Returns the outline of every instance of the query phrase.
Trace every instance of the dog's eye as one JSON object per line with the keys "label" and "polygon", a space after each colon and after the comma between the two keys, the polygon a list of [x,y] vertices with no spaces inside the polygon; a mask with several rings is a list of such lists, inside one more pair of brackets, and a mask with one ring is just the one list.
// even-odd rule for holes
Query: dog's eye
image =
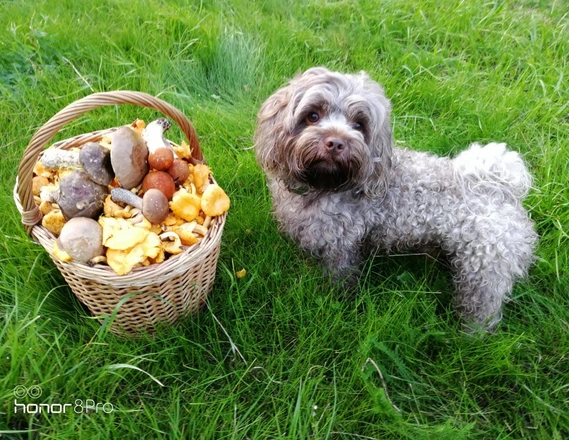
{"label": "dog's eye", "polygon": [[364,130],[364,126],[363,123],[359,122],[354,122],[353,126],[352,124],[353,129],[354,129],[358,131],[362,131]]}
{"label": "dog's eye", "polygon": [[320,119],[319,114],[315,112],[312,112],[308,114],[306,118],[307,122],[312,124],[316,123]]}

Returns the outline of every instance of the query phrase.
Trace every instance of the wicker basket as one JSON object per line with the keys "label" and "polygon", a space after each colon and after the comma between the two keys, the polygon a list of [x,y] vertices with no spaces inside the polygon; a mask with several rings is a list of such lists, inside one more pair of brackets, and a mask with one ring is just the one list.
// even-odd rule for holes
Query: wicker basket
{"label": "wicker basket", "polygon": [[[52,254],[52,246],[56,237],[41,225],[42,215],[34,201],[32,191],[33,168],[43,149],[64,125],[85,113],[98,107],[120,104],[131,104],[158,110],[177,123],[188,140],[192,150],[193,160],[198,163],[204,161],[196,133],[192,125],[180,111],[163,101],[145,93],[128,91],[94,93],[67,106],[44,124],[32,138],[24,153],[19,168],[14,194],[16,204],[22,216],[22,222],[28,234],[45,248],[76,296],[83,302],[96,317],[102,321],[111,319],[111,332],[122,335],[134,335],[144,332],[152,332],[158,324],[177,322],[180,318],[196,312],[204,303],[213,286],[222,235],[226,214],[214,218],[206,236],[200,241],[182,253],[171,257],[163,263],[137,268],[127,275],[119,276],[110,267],[103,265],[92,266],[75,262],[62,263]],[[105,130],[80,135],[55,143],[52,148],[68,149],[80,146],[90,141],[99,141],[103,135],[111,133],[117,128]]]}

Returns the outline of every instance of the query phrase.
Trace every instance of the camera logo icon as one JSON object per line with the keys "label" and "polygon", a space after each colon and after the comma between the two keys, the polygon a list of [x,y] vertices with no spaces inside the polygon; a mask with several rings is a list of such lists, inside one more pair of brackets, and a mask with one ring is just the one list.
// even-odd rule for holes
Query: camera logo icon
{"label": "camera logo icon", "polygon": [[22,385],[17,385],[14,389],[13,393],[16,398],[22,399],[26,396],[30,398],[35,399],[39,398],[42,394],[42,390],[40,386],[34,385],[28,388]]}

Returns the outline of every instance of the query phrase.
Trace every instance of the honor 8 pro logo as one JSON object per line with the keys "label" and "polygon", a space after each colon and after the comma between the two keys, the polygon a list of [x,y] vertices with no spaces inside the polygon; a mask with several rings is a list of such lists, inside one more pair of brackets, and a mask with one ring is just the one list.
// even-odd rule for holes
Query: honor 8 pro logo
{"label": "honor 8 pro logo", "polygon": [[[73,404],[69,403],[35,403],[37,402],[28,403],[29,400],[36,400],[40,398],[42,394],[41,386],[35,385],[28,388],[22,385],[17,385],[13,391],[14,397],[14,413],[31,414],[64,414],[72,411],[78,414],[85,412],[103,413],[108,414],[114,411],[113,405],[109,402],[101,403],[91,399],[76,399]],[[26,402],[22,402],[24,398]]]}

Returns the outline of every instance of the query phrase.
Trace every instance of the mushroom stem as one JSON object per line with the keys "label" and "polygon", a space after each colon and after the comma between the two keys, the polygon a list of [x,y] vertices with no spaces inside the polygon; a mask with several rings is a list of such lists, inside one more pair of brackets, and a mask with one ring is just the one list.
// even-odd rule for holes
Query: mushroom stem
{"label": "mushroom stem", "polygon": [[146,142],[150,154],[155,153],[157,149],[162,148],[166,148],[174,152],[173,148],[168,141],[164,138],[163,134],[171,127],[171,123],[165,118],[158,118],[158,119],[149,123],[142,133],[142,137]]}
{"label": "mushroom stem", "polygon": [[159,190],[154,188],[150,189],[145,193],[142,199],[130,191],[123,188],[113,188],[111,191],[111,197],[113,201],[126,203],[142,211],[142,215],[151,223],[158,224],[164,221],[169,212],[169,205],[168,200],[164,194]]}
{"label": "mushroom stem", "polygon": [[55,186],[46,186],[41,188],[40,193],[40,199],[45,202],[53,203],[57,203],[59,198],[60,193],[59,192],[59,187]]}
{"label": "mushroom stem", "polygon": [[121,202],[131,206],[138,209],[142,211],[142,199],[135,194],[130,191],[123,188],[113,188],[111,191],[111,197],[114,202]]}
{"label": "mushroom stem", "polygon": [[79,153],[75,151],[72,151],[54,148],[51,148],[44,151],[40,160],[45,167],[49,169],[58,169],[62,168],[71,169],[80,169],[82,168],[81,164],[79,160]]}
{"label": "mushroom stem", "polygon": [[94,142],[89,142],[83,146],[79,152],[53,148],[45,150],[40,161],[47,169],[70,169],[84,171],[92,181],[100,185],[106,185],[110,184],[114,177],[114,173],[111,167],[109,150]]}

